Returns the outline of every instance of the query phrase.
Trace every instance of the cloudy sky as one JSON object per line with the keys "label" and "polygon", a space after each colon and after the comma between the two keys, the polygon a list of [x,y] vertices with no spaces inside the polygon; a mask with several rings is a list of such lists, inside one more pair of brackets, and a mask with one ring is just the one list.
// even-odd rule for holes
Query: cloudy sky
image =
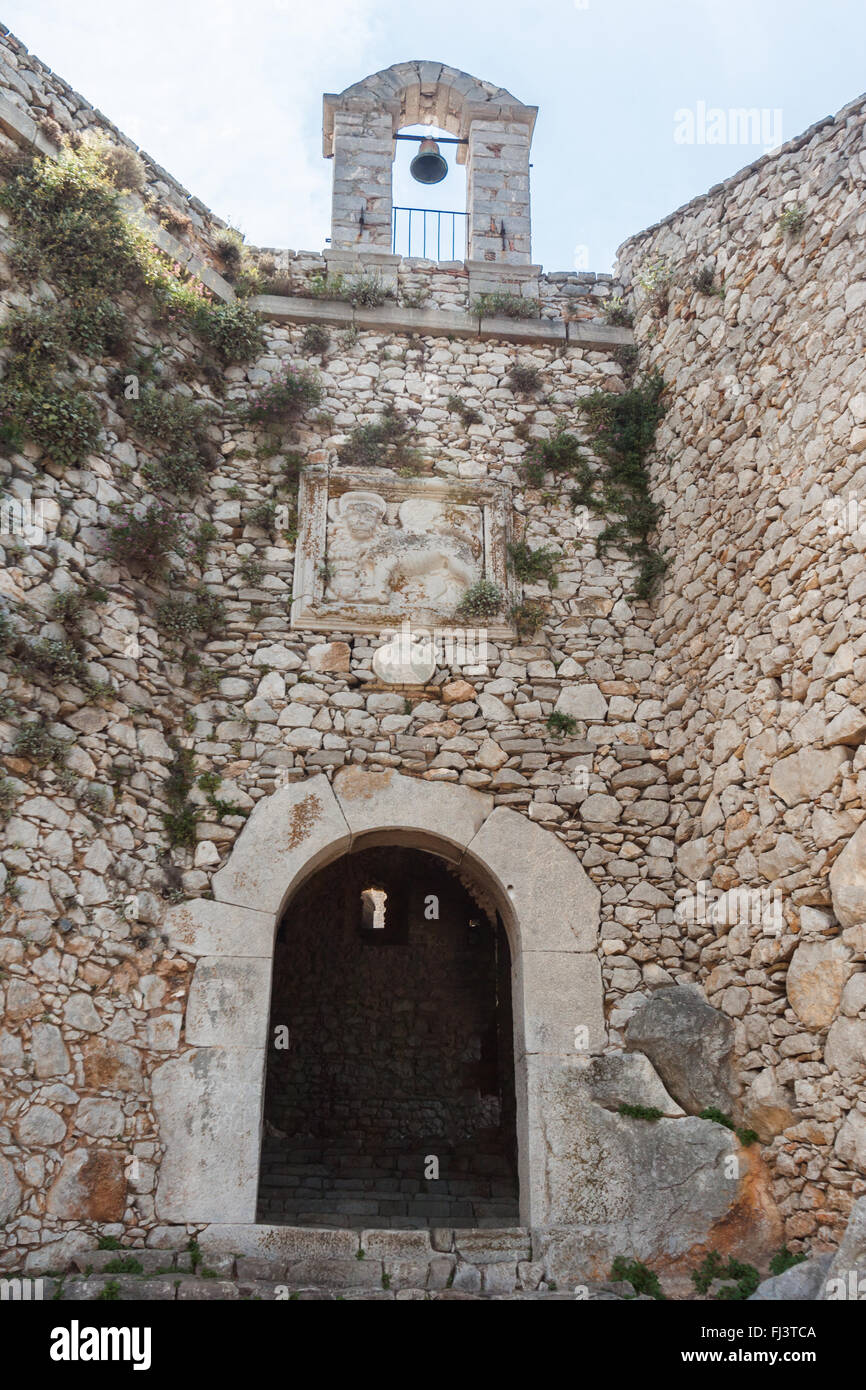
{"label": "cloudy sky", "polygon": [[[500,85],[540,111],[532,150],[534,258],[550,270],[578,267],[609,272],[618,243],[749,162],[856,97],[866,84],[866,4],[855,0],[619,0],[439,0],[429,8],[408,0],[159,0],[131,6],[104,0],[4,0],[3,21],[23,42],[215,211],[238,226],[253,244],[321,250],[328,232],[331,165],[321,157],[321,97],[397,61],[420,58],[442,61]],[[431,206],[434,199],[419,186],[401,177],[394,201]],[[463,185],[455,172],[438,190],[440,206],[460,206]],[[744,107],[760,111],[764,127],[743,131],[726,113]]]}

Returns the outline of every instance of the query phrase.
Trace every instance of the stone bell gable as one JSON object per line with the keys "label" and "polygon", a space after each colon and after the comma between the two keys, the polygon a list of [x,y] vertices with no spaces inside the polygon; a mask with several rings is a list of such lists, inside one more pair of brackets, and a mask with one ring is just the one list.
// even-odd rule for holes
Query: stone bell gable
{"label": "stone bell gable", "polygon": [[393,65],[350,86],[340,94],[324,96],[323,153],[334,161],[330,265],[351,263],[346,253],[363,254],[363,264],[388,266],[392,242],[392,170],[397,132],[409,125],[426,124],[442,128],[466,144],[457,145],[457,161],[467,168],[468,265],[474,293],[526,284],[530,294],[539,269],[531,266],[530,145],[538,108],[525,105],[503,89],[445,65],[421,61]]}

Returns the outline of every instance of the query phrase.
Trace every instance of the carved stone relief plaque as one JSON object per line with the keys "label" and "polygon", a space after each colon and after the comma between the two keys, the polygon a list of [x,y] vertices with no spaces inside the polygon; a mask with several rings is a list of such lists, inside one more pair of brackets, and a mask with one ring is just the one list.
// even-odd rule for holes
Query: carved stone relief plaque
{"label": "carved stone relief plaque", "polygon": [[316,466],[303,471],[299,499],[299,528],[295,566],[291,626],[297,630],[378,632],[406,621],[428,629],[473,622],[455,617],[455,610],[467,590],[482,578],[494,583],[503,594],[503,615],[482,623],[491,637],[513,634],[505,615],[512,600],[506,568],[511,516],[510,491],[504,485],[482,480],[461,481],[432,476],[404,478],[384,469],[348,470]]}

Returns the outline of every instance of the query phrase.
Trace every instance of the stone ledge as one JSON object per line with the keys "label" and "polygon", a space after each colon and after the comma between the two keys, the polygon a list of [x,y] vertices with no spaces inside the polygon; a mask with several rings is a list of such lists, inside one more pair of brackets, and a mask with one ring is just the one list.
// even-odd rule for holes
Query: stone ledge
{"label": "stone ledge", "polygon": [[346,302],[294,296],[259,295],[251,298],[250,304],[267,318],[364,328],[431,336],[444,336],[487,339],[491,338],[531,345],[571,345],[602,349],[634,343],[631,329],[583,321],[515,320],[500,317],[483,319],[464,311],[401,307],[393,305],[355,309]]}

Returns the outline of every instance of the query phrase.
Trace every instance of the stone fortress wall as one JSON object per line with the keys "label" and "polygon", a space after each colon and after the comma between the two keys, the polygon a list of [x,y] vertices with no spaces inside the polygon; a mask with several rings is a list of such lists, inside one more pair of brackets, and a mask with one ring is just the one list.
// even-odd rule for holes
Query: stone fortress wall
{"label": "stone fortress wall", "polygon": [[[735,1024],[746,1120],[760,1131],[790,1240],[834,1244],[863,1182],[866,1130],[863,911],[856,896],[863,851],[839,855],[863,818],[863,660],[859,532],[832,534],[820,510],[826,497],[857,489],[856,457],[865,413],[856,370],[863,348],[862,108],[855,107],[623,247],[619,277],[542,276],[542,320],[483,330],[467,325],[468,277],[463,266],[404,263],[396,273],[401,291],[430,290],[425,308],[315,306],[333,337],[324,359],[302,355],[308,283],[326,264],[312,253],[276,253],[297,304],[265,305],[266,350],[253,365],[226,369],[228,405],[248,399],[287,363],[319,366],[325,396],[290,446],[310,462],[332,467],[347,432],[393,404],[418,409],[418,443],[434,474],[509,483],[526,540],[561,551],[558,588],[529,587],[526,595],[550,601],[545,627],[530,640],[495,641],[483,677],[441,667],[421,699],[379,687],[370,637],[289,631],[294,543],[244,519],[257,501],[278,498],[284,453],[262,456],[261,436],[226,410],[210,428],[218,460],[192,512],[217,527],[200,580],[226,603],[224,628],[197,653],[219,675],[216,688],[196,691],[190,665],[154,619],[168,586],[138,581],[103,556],[111,503],[150,495],[141,470],[149,454],[118,413],[102,366],[89,368],[104,420],[104,446],[77,470],[43,467],[33,445],[1,462],[6,495],[56,498],[63,525],[42,548],[3,534],[2,593],[39,635],[58,635],[47,608],[57,591],[95,579],[112,595],[83,620],[91,669],[117,691],[96,701],[73,683],[38,686],[14,671],[0,673],[4,762],[14,790],[0,869],[7,891],[0,955],[5,1011],[0,1057],[6,1080],[0,1126],[0,1193],[5,1265],[84,1228],[154,1245],[182,1245],[188,1232],[162,1224],[153,1198],[162,1146],[150,1099],[153,1073],[186,1050],[182,1026],[193,957],[168,946],[160,931],[171,904],[206,894],[255,804],[281,783],[357,764],[480,789],[561,837],[602,892],[601,953],[609,1047],[622,1048],[627,1022],[654,987],[694,981]],[[598,559],[593,542],[602,522],[575,512],[559,484],[527,489],[519,469],[528,438],[548,436],[561,421],[579,431],[574,399],[624,382],[613,349],[630,335],[604,327],[601,302],[634,282],[641,367],[658,366],[670,388],[654,469],[671,565],[653,605],[633,600],[634,567],[617,551]],[[22,117],[50,115],[67,132],[104,120],[7,35],[0,70],[4,136],[20,145]],[[780,889],[783,929],[675,920],[675,894],[705,877],[717,888]],[[197,772],[219,773],[222,814],[200,790],[196,852],[167,851],[163,820],[175,738],[194,750]],[[208,247],[220,223],[155,167],[151,186],[192,218],[186,252],[210,263],[214,292],[232,296]],[[67,746],[67,778],[11,752],[22,713],[38,714]],[[174,333],[167,356],[189,392],[219,409],[222,398],[197,371],[197,344]],[[642,265],[665,255],[677,272],[667,311],[658,319],[637,283]],[[808,219],[802,241],[780,242],[776,219],[788,200],[803,203]],[[541,397],[515,395],[506,378],[518,361],[542,372]],[[725,299],[692,290],[690,276],[711,259]],[[134,321],[142,349],[164,340],[145,308]],[[554,708],[575,718],[575,733],[555,738],[545,724]],[[446,405],[456,393],[482,417],[467,427]],[[3,264],[5,306],[25,298]]]}
{"label": "stone fortress wall", "polygon": [[[793,1238],[833,1236],[862,1183],[866,1152],[863,883],[866,708],[866,513],[864,503],[866,428],[866,285],[863,252],[866,107],[861,99],[622,246],[619,274],[634,285],[644,266],[665,262],[673,271],[668,307],[659,319],[638,282],[635,334],[645,365],[658,367],[670,384],[670,409],[657,435],[656,494],[664,509],[660,540],[671,560],[652,633],[664,699],[650,731],[667,742],[666,770],[676,808],[677,882],[683,890],[708,880],[711,899],[745,887],[756,907],[749,923],[710,907],[677,942],[677,958],[700,977],[710,1002],[736,1020],[742,1078],[777,1134],[771,1146],[787,1233]],[[759,917],[775,891],[784,923],[779,935],[766,934]],[[806,214],[801,235],[786,237],[778,218],[792,206]],[[711,266],[715,293],[698,293],[691,279]]]}

